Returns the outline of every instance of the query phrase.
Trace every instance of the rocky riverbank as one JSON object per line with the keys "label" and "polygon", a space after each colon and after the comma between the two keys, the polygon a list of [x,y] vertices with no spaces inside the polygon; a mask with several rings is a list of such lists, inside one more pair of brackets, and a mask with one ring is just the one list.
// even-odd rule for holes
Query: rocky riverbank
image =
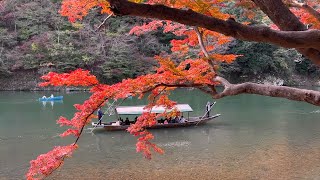
{"label": "rocky riverbank", "polygon": [[7,77],[0,77],[0,82],[1,86],[0,87],[0,91],[65,91],[63,90],[70,91],[84,91],[88,89],[84,88],[79,88],[53,87],[41,87],[40,88],[39,83],[43,82],[40,77],[42,76],[32,71],[18,71],[14,73]]}
{"label": "rocky riverbank", "polygon": [[[77,88],[55,87],[39,87],[38,84],[43,81],[39,78],[42,76],[35,72],[31,71],[18,71],[6,77],[4,76],[0,77],[0,91],[44,91],[48,90],[53,91],[60,91],[64,90],[71,91],[80,91],[87,90],[84,88]],[[258,76],[254,78],[246,77],[240,77],[237,79],[231,79],[230,82],[239,83],[248,81],[263,84],[291,86],[320,86],[320,81],[316,78],[312,78],[304,76],[293,75],[289,78],[285,77],[265,76],[267,77]]]}

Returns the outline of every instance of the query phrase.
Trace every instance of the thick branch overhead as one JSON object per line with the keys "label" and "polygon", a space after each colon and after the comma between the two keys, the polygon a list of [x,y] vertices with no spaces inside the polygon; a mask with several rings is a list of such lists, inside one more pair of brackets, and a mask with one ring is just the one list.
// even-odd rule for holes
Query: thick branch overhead
{"label": "thick branch overhead", "polygon": [[273,97],[277,97],[284,98],[296,101],[301,101],[309,103],[318,106],[320,106],[320,92],[318,91],[302,89],[282,86],[268,85],[253,83],[247,83],[249,82],[238,84],[231,84],[225,79],[221,77],[216,77],[215,80],[221,82],[221,83],[225,88],[223,92],[216,94],[212,94],[214,98],[218,99],[223,97],[236,95],[241,94],[254,94]]}
{"label": "thick branch overhead", "polygon": [[266,26],[256,26],[244,25],[235,21],[232,19],[226,20],[222,20],[217,18],[211,17],[195,12],[191,10],[184,10],[172,8],[162,5],[158,5],[140,4],[129,2],[125,0],[108,0],[113,8],[115,14],[126,15],[131,15],[144,17],[155,18],[175,21],[187,25],[201,27],[224,34],[225,35],[234,37],[238,39],[251,41],[272,43],[283,47],[292,48],[309,48],[320,49],[320,30],[296,31],[281,31],[273,30]]}
{"label": "thick branch overhead", "polygon": [[[281,0],[252,0],[282,31],[306,31],[307,27],[301,22],[299,18],[294,15],[288,8],[286,4]],[[301,47],[295,47],[299,52],[307,57],[315,63],[319,65],[320,63],[320,50],[319,46],[315,46],[311,47],[307,47],[309,48]]]}
{"label": "thick branch overhead", "polygon": [[[162,5],[139,4],[122,0],[108,0],[114,13],[120,15],[129,15],[170,20],[186,25],[205,28],[209,30],[215,31],[238,39],[259,42],[265,42],[289,48],[295,48],[311,59],[316,63],[320,63],[320,30],[306,30],[305,26],[286,8],[281,0],[253,0],[278,26],[282,30],[273,30],[265,26],[253,26],[240,24],[233,19],[223,20],[195,12],[191,10],[185,10],[172,8]],[[297,101],[303,101],[315,105],[320,106],[320,92],[316,91],[280,86],[267,85],[252,83],[232,84],[222,77],[217,76],[214,80],[220,82],[225,88],[223,92],[219,93],[215,91],[215,89],[208,86],[198,86],[199,89],[212,95],[213,98],[221,98],[227,96],[242,94],[255,94],[274,97],[279,97]],[[201,44],[201,33],[195,29]],[[190,87],[184,84],[182,85],[170,85],[176,87]],[[287,14],[282,21],[277,19]],[[158,86],[166,86],[164,83]],[[285,9],[288,11],[281,11]]]}

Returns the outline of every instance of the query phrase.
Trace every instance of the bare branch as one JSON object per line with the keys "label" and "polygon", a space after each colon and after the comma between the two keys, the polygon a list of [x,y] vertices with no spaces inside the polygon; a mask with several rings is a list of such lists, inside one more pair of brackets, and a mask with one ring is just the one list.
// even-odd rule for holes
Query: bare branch
{"label": "bare branch", "polygon": [[212,96],[214,97],[212,98],[219,99],[227,96],[231,96],[241,94],[254,94],[273,97],[277,97],[284,98],[297,101],[301,101],[309,103],[318,106],[320,106],[320,92],[318,91],[302,89],[290,87],[283,86],[267,85],[245,82],[247,83],[237,84],[230,84],[228,81],[221,77],[216,77],[215,80],[221,82],[221,84],[225,86],[225,88],[222,92]]}
{"label": "bare branch", "polygon": [[[208,58],[209,63],[211,67],[210,68],[212,72],[215,72],[215,66],[214,68],[215,64],[214,59],[211,58],[204,44],[203,40],[203,36],[201,35],[204,35],[200,32],[198,27],[194,27],[194,29],[197,35],[200,47],[205,56]],[[199,90],[200,88],[200,90],[210,94],[217,94],[217,92],[215,86],[209,86],[208,88],[202,87],[198,87]]]}
{"label": "bare branch", "polygon": [[100,30],[100,28],[104,25],[107,20],[108,19],[113,15],[115,14],[112,13],[110,14],[109,14],[97,28],[96,31]]}
{"label": "bare branch", "polygon": [[227,88],[231,86],[231,83],[230,83],[225,79],[223,77],[217,76],[217,78],[216,76],[214,80],[221,83],[225,88]]}
{"label": "bare branch", "polygon": [[204,44],[202,35],[203,35],[199,30],[199,28],[198,27],[194,27],[195,32],[196,32],[199,44],[202,51],[207,58],[210,59],[209,53],[207,51],[207,49],[206,49]]}
{"label": "bare branch", "polygon": [[194,27],[194,29],[197,35],[198,40],[200,47],[206,58],[208,58],[208,61],[211,67],[211,71],[214,72],[214,60],[210,57],[208,52],[204,44],[203,40],[203,36],[202,36],[203,34],[199,31],[198,27]]}

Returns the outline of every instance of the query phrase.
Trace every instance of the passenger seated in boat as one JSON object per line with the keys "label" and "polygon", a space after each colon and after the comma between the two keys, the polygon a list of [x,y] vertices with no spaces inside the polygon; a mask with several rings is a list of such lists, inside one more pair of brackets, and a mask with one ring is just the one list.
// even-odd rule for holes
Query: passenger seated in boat
{"label": "passenger seated in boat", "polygon": [[179,123],[180,121],[180,119],[177,115],[174,119],[174,123]]}
{"label": "passenger seated in boat", "polygon": [[173,119],[171,118],[173,117],[169,117],[168,123],[175,123],[175,120]]}
{"label": "passenger seated in boat", "polygon": [[171,118],[171,123],[175,123],[175,118]]}
{"label": "passenger seated in boat", "polygon": [[116,126],[120,126],[121,124],[120,120],[116,121],[116,122],[111,124],[111,125]]}
{"label": "passenger seated in boat", "polygon": [[130,125],[130,121],[129,121],[128,117],[126,117],[125,124],[126,125]]}
{"label": "passenger seated in boat", "polygon": [[161,119],[157,120],[158,125],[159,124],[163,124],[164,121],[162,117]]}
{"label": "passenger seated in boat", "polygon": [[162,124],[163,124],[165,120],[162,118],[160,120],[161,125]]}
{"label": "passenger seated in boat", "polygon": [[134,123],[136,123],[138,117],[136,116],[134,120]]}
{"label": "passenger seated in boat", "polygon": [[168,120],[166,119],[165,119],[163,124],[168,124]]}
{"label": "passenger seated in boat", "polygon": [[118,120],[120,124],[120,125],[124,125],[124,122],[122,118],[120,117]]}
{"label": "passenger seated in boat", "polygon": [[186,120],[182,115],[179,122],[180,123],[185,123],[186,121]]}

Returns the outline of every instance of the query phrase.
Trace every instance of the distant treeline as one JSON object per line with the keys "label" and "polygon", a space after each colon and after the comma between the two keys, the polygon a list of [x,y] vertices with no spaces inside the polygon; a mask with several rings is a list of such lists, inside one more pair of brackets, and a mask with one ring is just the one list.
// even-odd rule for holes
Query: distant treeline
{"label": "distant treeline", "polygon": [[[154,71],[155,62],[153,56],[162,52],[170,53],[170,41],[175,38],[184,38],[162,33],[161,29],[141,36],[128,35],[129,30],[134,26],[147,22],[147,20],[130,17],[111,17],[98,31],[97,28],[108,15],[100,15],[98,8],[90,13],[83,21],[72,24],[59,14],[59,10],[61,1],[57,0],[3,0],[0,9],[0,78],[9,78],[24,71],[33,72],[35,76],[40,76],[50,71],[65,72],[79,68],[88,69],[99,78],[102,82],[110,84],[119,81],[124,78],[131,78]],[[269,76],[274,76],[283,78],[289,83],[295,84],[295,79],[287,80],[288,74],[311,78],[318,77],[320,72],[318,68],[293,50],[287,50],[266,44],[234,41],[221,53],[234,53],[244,55],[231,64],[222,64],[220,69],[221,73],[232,81],[241,82],[243,78],[255,80]],[[233,9],[236,13],[240,13]]]}

